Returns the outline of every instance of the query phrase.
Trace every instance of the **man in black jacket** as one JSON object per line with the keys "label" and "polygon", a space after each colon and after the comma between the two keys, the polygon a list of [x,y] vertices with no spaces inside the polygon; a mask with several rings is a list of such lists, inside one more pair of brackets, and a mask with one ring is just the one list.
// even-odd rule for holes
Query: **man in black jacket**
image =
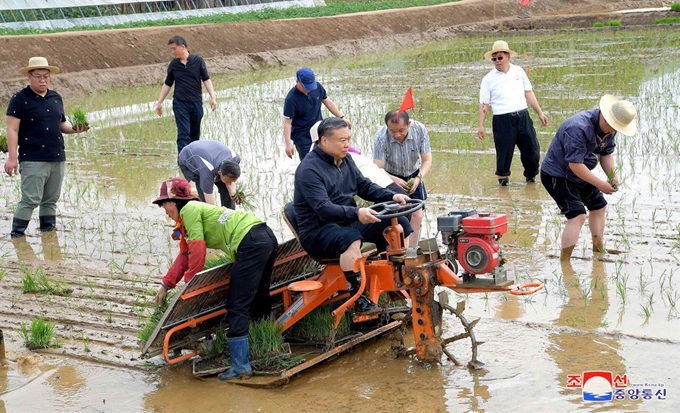
{"label": "man in black jacket", "polygon": [[[309,255],[316,259],[325,258],[339,258],[341,267],[347,279],[350,293],[354,295],[360,286],[361,280],[360,275],[353,270],[354,262],[361,257],[361,241],[374,242],[380,250],[384,250],[387,244],[382,234],[383,230],[390,225],[390,220],[381,220],[375,217],[376,212],[368,208],[358,208],[352,196],[357,195],[364,199],[375,202],[395,201],[404,204],[409,197],[381,187],[363,176],[351,158],[346,156],[350,147],[351,135],[347,122],[338,118],[330,117],[323,120],[318,128],[319,139],[311,151],[300,164],[295,175],[294,205],[298,234],[302,246]],[[355,302],[358,312],[373,312],[378,307],[363,295]],[[404,236],[408,237],[413,231],[406,217],[399,217],[399,224],[404,228]]]}

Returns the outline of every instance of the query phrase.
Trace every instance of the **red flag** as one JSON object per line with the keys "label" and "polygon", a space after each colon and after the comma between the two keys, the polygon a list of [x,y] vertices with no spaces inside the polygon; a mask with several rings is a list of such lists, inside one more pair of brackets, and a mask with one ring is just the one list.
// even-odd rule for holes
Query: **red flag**
{"label": "red flag", "polygon": [[397,112],[398,113],[414,108],[414,103],[412,95],[412,90],[410,86],[406,93],[402,103],[400,107]]}
{"label": "red flag", "polygon": [[530,0],[521,0],[521,6],[525,6],[529,4],[532,1]]}

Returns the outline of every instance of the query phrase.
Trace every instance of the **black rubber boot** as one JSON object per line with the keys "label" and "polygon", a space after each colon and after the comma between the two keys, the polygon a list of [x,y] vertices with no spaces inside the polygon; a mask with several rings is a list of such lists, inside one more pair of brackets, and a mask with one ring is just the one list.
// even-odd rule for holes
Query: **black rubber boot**
{"label": "black rubber boot", "polygon": [[41,216],[39,217],[40,223],[40,228],[41,232],[47,232],[52,231],[56,229],[56,216]]}
{"label": "black rubber boot", "polygon": [[24,236],[25,235],[25,231],[28,226],[30,222],[29,220],[24,220],[16,218],[13,218],[11,234],[10,234],[12,238],[19,238]]}
{"label": "black rubber boot", "polygon": [[[381,311],[381,307],[375,304],[369,299],[366,296],[362,295],[354,302],[354,307],[357,313],[370,314],[377,313]],[[359,291],[361,284],[361,275],[357,273],[351,272],[346,272],[345,276],[348,283],[348,289],[351,296],[354,296]]]}

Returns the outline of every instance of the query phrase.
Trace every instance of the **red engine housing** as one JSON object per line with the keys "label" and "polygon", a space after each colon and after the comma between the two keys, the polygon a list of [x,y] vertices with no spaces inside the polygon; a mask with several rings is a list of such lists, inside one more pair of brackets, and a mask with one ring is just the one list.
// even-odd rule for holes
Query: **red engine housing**
{"label": "red engine housing", "polygon": [[497,240],[501,235],[507,233],[507,215],[503,214],[476,214],[463,218],[462,225],[464,232],[458,239],[457,253],[459,262],[465,271],[471,274],[484,274],[493,271],[499,263],[501,258],[500,253],[501,247]]}

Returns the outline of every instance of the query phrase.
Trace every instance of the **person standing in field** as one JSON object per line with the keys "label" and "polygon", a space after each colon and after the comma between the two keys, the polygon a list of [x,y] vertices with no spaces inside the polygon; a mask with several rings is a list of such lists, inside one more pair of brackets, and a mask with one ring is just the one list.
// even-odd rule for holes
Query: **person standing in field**
{"label": "person standing in field", "polygon": [[511,166],[515,146],[519,148],[521,161],[524,168],[524,175],[526,183],[533,183],[539,171],[540,147],[533,124],[528,112],[529,105],[539,117],[543,128],[548,124],[548,120],[541,109],[525,71],[520,67],[510,63],[510,59],[518,54],[510,49],[507,42],[500,40],[494,43],[491,50],[485,53],[484,58],[489,59],[494,63],[494,67],[482,80],[480,90],[477,137],[481,140],[485,140],[485,132],[484,123],[490,105],[493,111],[492,126],[493,136],[496,153],[496,175],[500,186],[508,186]]}
{"label": "person standing in field", "polygon": [[174,36],[168,42],[172,54],[175,58],[168,65],[166,78],[156,106],[157,115],[162,116],[162,103],[169,93],[172,86],[175,85],[173,100],[173,110],[177,127],[177,149],[179,154],[184,147],[190,143],[200,139],[201,121],[204,113],[202,101],[202,90],[201,81],[205,85],[210,97],[210,105],[213,112],[217,107],[216,95],[207,70],[205,62],[201,56],[189,53],[186,40],[180,36]]}
{"label": "person standing in field", "polygon": [[28,77],[29,85],[11,97],[6,113],[8,153],[4,171],[11,176],[19,170],[21,177],[21,199],[15,211],[12,223],[11,238],[23,237],[28,226],[34,209],[39,206],[39,219],[41,233],[56,230],[56,214],[65,172],[65,148],[63,134],[73,134],[86,131],[90,128],[86,126],[75,129],[66,118],[62,98],[58,93],[49,88],[52,75],[59,72],[59,67],[49,65],[46,57],[31,57],[27,66],[18,71]]}
{"label": "person standing in field", "polygon": [[[422,123],[410,119],[406,111],[392,110],[385,115],[385,124],[377,133],[374,139],[373,161],[378,167],[383,168],[387,172],[394,183],[407,193],[409,197],[425,201],[428,197],[423,181],[431,168],[432,162],[429,134],[426,128]],[[419,240],[419,232],[423,217],[423,210],[419,209],[410,216],[410,223],[414,231],[409,237],[408,246],[417,248]]]}
{"label": "person standing in field", "polygon": [[191,143],[182,149],[178,158],[178,164],[186,180],[195,182],[198,195],[200,200],[209,204],[217,205],[214,193],[214,185],[218,188],[220,196],[221,206],[234,210],[236,203],[233,198],[236,191],[236,182],[241,173],[240,164],[240,156],[229,147],[217,141],[203,140]]}
{"label": "person standing in field", "polygon": [[291,159],[296,149],[301,160],[309,153],[312,143],[310,128],[318,121],[322,120],[321,111],[321,103],[325,105],[332,115],[344,120],[351,127],[351,123],[339,110],[337,106],[328,96],[323,86],[315,80],[315,75],[312,69],[304,67],[298,70],[296,76],[296,85],[290,90],[285,99],[283,114],[284,118],[283,129],[286,155]]}
{"label": "person standing in field", "polygon": [[[569,261],[586,219],[586,207],[589,211],[588,218],[593,244],[593,252],[604,252],[603,240],[605,221],[606,201],[602,193],[610,194],[617,190],[619,177],[615,169],[614,153],[616,132],[630,136],[636,133],[636,109],[630,102],[605,94],[600,100],[599,108],[579,113],[566,120],[558,129],[549,147],[541,166],[541,182],[567,219],[561,238],[561,261]],[[609,179],[605,180],[599,178],[591,171],[599,164]]]}

